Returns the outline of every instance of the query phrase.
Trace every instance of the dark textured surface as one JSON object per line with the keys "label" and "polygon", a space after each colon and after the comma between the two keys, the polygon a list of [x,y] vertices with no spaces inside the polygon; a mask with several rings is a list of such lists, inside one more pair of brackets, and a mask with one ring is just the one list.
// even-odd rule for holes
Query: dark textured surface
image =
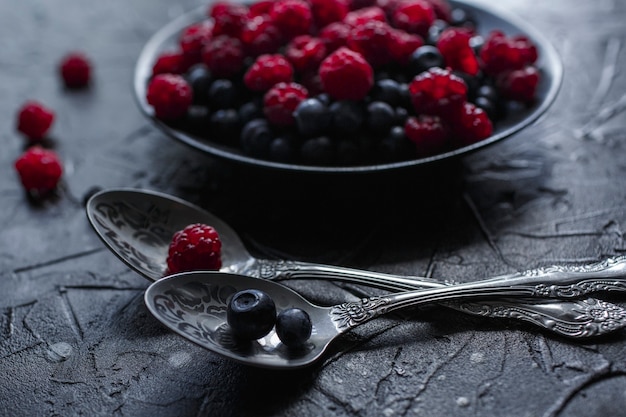
{"label": "dark textured surface", "polygon": [[[308,416],[622,416],[626,405],[626,334],[621,331],[609,337],[582,343],[565,340],[515,322],[472,318],[436,307],[376,320],[342,338],[322,363],[298,372],[273,372],[251,369],[226,361],[168,332],[146,312],[141,295],[149,283],[130,271],[105,249],[87,223],[81,199],[94,187],[133,186],[169,192],[209,208],[237,229],[254,254],[333,263],[390,272],[472,280],[480,277],[559,262],[590,261],[625,252],[626,196],[625,128],[626,2],[618,0],[529,2],[512,0],[497,3],[533,23],[554,43],[565,63],[564,84],[555,104],[541,120],[513,138],[463,160],[434,170],[409,172],[399,176],[368,176],[339,180],[329,177],[295,177],[243,170],[203,156],[164,137],[138,113],[130,91],[132,69],[141,47],[152,33],[175,16],[202,3],[195,1],[20,1],[0,0],[0,143],[0,415],[179,416],[227,415]],[[30,97],[41,100],[58,112],[50,143],[64,159],[66,171],[58,197],[39,205],[30,203],[18,184],[12,165],[25,146],[14,129],[14,114],[21,103]],[[72,49],[84,50],[95,62],[95,79],[91,89],[77,93],[62,89],[54,68],[62,55]],[[307,283],[300,287],[325,303],[353,296],[345,289],[331,284]]]}

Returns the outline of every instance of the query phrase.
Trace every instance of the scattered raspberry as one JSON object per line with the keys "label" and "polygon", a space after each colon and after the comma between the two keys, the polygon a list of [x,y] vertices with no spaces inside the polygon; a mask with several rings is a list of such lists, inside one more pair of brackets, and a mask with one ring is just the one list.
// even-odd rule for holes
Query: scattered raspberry
{"label": "scattered raspberry", "polygon": [[502,31],[492,31],[485,40],[480,52],[480,57],[482,61],[484,71],[490,75],[496,75],[508,71],[520,69],[532,64],[537,60],[538,55],[537,50],[533,43],[526,37],[522,36],[512,37],[507,37]]}
{"label": "scattered raspberry", "polygon": [[372,6],[350,11],[344,18],[343,22],[351,27],[357,27],[371,21],[379,21],[387,24],[387,19],[384,11],[380,7]]}
{"label": "scattered raspberry", "polygon": [[477,74],[479,70],[479,64],[470,42],[472,36],[472,32],[465,28],[460,28],[452,27],[444,30],[440,35],[437,46],[444,58],[446,65],[452,69],[460,71],[473,76]]}
{"label": "scattered raspberry", "polygon": [[276,0],[270,12],[270,16],[276,25],[286,37],[291,38],[300,35],[309,33],[313,20],[311,9],[308,3],[302,0]]}
{"label": "scattered raspberry", "polygon": [[415,77],[409,86],[409,90],[412,102],[415,109],[418,114],[426,114],[437,115],[448,119],[458,112],[467,98],[467,86],[462,79],[452,74],[450,70],[435,67],[424,72]]}
{"label": "scattered raspberry", "polygon": [[268,120],[274,125],[285,126],[293,125],[295,121],[293,113],[297,106],[308,97],[308,92],[306,88],[297,83],[278,83],[267,92],[264,97],[264,113]]}
{"label": "scattered raspberry", "polygon": [[17,123],[17,130],[22,133],[28,138],[35,141],[43,139],[53,123],[55,115],[53,111],[37,101],[28,101],[18,110]]}
{"label": "scattered raspberry", "polygon": [[351,30],[350,26],[342,22],[335,22],[330,24],[325,27],[320,31],[319,36],[325,43],[328,54],[332,52],[343,46],[347,46],[347,39],[349,34]]}
{"label": "scattered raspberry", "polygon": [[89,84],[91,77],[91,64],[88,58],[83,53],[75,52],[67,55],[63,58],[60,64],[60,74],[66,87],[71,88],[81,88],[85,87]]}
{"label": "scattered raspberry", "polygon": [[406,65],[407,64],[412,53],[418,48],[424,45],[424,42],[421,36],[415,34],[411,34],[397,29],[392,28],[389,35],[388,51],[392,60],[402,65]]}
{"label": "scattered raspberry", "polygon": [[379,67],[389,62],[390,58],[388,46],[389,46],[391,37],[391,29],[388,24],[377,20],[372,20],[361,25],[352,28],[347,39],[347,46],[354,51],[358,52],[375,68]]}
{"label": "scattered raspberry", "polygon": [[184,54],[180,51],[168,51],[160,54],[157,58],[153,66],[152,71],[152,75],[165,74],[165,73],[176,74],[181,74],[186,71],[185,64]]}
{"label": "scattered raspberry", "polygon": [[492,124],[486,113],[480,108],[470,103],[465,102],[454,121],[451,125],[453,129],[454,138],[460,142],[460,146],[467,146],[485,139],[491,135],[493,130]]}
{"label": "scattered raspberry", "polygon": [[302,72],[309,70],[317,70],[318,66],[326,56],[326,48],[325,44],[320,38],[316,38],[309,35],[299,35],[286,45],[285,56],[291,63],[295,71]]}
{"label": "scattered raspberry", "polygon": [[413,0],[409,2],[401,2],[394,10],[391,19],[392,26],[406,31],[407,32],[417,34],[423,37],[428,36],[428,31],[435,18],[435,12],[430,2],[423,0]]}
{"label": "scattered raspberry", "polygon": [[213,19],[214,25],[212,32],[213,36],[225,35],[236,38],[239,38],[248,16],[248,8],[244,5],[227,1],[217,1],[211,5],[208,15]]}
{"label": "scattered raspberry", "polygon": [[210,41],[213,36],[213,22],[209,20],[203,20],[203,21],[190,25],[184,29],[180,36],[179,43],[181,49],[185,55],[189,58],[192,63],[200,62],[201,52],[205,45]]}
{"label": "scattered raspberry", "polygon": [[283,37],[277,26],[273,23],[268,15],[260,15],[249,19],[246,23],[242,30],[241,37],[246,52],[252,56],[258,56],[264,54],[274,53],[282,45]]}
{"label": "scattered raspberry", "polygon": [[199,270],[219,270],[222,264],[221,257],[221,241],[217,232],[213,227],[203,224],[196,223],[188,226],[182,230],[175,233],[169,246],[167,259],[168,273],[172,274],[181,272]]}
{"label": "scattered raspberry", "polygon": [[21,155],[15,162],[15,167],[24,188],[30,192],[35,192],[43,195],[55,189],[62,175],[62,165],[56,153],[50,150],[43,149],[39,146],[33,146]]}
{"label": "scattered raspberry", "polygon": [[150,81],[147,91],[147,102],[153,107],[156,117],[163,120],[173,120],[181,117],[186,114],[187,110],[192,102],[192,89],[188,83],[182,76],[173,74],[159,74]]}
{"label": "scattered raspberry", "polygon": [[420,115],[416,117],[412,116],[407,119],[404,127],[406,136],[415,144],[416,154],[421,157],[431,156],[443,152],[448,146],[449,133],[439,117],[427,115]]}
{"label": "scattered raspberry", "polygon": [[317,28],[322,28],[331,23],[342,21],[349,11],[348,5],[346,0],[309,0],[314,22]]}
{"label": "scattered raspberry", "polygon": [[247,71],[244,76],[244,83],[250,90],[262,92],[268,90],[277,83],[284,82],[291,82],[293,75],[293,67],[283,56],[278,54],[272,55],[267,54],[259,56]]}
{"label": "scattered raspberry", "polygon": [[502,96],[506,99],[527,103],[531,103],[535,98],[537,88],[539,83],[540,77],[539,71],[533,66],[529,66],[522,69],[516,70],[502,74],[497,78],[496,85]]}
{"label": "scattered raspberry", "polygon": [[228,78],[237,74],[242,70],[245,56],[243,49],[243,45],[238,39],[223,35],[212,38],[202,51],[202,60],[215,77],[222,78]]}
{"label": "scattered raspberry", "polygon": [[337,100],[359,100],[365,97],[373,85],[373,69],[361,54],[344,47],[335,51],[324,60],[320,66],[319,72],[322,84],[326,92],[331,96]]}

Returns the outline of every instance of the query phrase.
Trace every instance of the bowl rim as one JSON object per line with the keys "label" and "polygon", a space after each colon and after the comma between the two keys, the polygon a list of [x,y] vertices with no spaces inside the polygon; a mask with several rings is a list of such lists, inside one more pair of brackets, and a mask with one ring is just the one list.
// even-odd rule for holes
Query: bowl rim
{"label": "bowl rim", "polygon": [[163,46],[183,28],[198,21],[206,15],[206,5],[191,10],[172,20],[152,35],[141,51],[136,63],[132,82],[134,99],[142,114],[150,120],[166,135],[196,150],[242,164],[286,171],[329,173],[362,173],[388,171],[427,165],[467,155],[514,135],[537,121],[553,104],[561,87],[563,78],[563,64],[557,51],[551,43],[543,34],[521,18],[509,12],[477,0],[448,0],[453,7],[459,6],[474,12],[485,13],[506,22],[533,41],[539,52],[539,69],[543,74],[540,84],[549,74],[549,83],[541,101],[535,106],[519,121],[476,143],[432,156],[387,163],[349,166],[313,165],[280,162],[257,158],[243,154],[240,149],[207,140],[179,130],[156,118],[145,97],[147,81],[150,77],[154,58],[163,51],[168,49]]}

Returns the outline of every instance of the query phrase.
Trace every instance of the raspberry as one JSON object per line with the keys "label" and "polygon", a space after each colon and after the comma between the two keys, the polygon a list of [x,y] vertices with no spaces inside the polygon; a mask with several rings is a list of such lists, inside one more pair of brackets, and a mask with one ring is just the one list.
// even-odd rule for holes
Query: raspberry
{"label": "raspberry", "polygon": [[287,38],[291,38],[303,34],[309,33],[313,20],[311,9],[308,3],[302,0],[276,0],[270,12],[270,16],[276,25]]}
{"label": "raspberry", "polygon": [[308,90],[301,85],[296,83],[278,83],[267,92],[264,97],[264,113],[268,120],[274,125],[285,126],[293,125],[295,121],[293,113],[299,104],[308,97]]}
{"label": "raspberry", "polygon": [[379,67],[389,62],[390,58],[388,48],[390,41],[390,28],[388,24],[377,20],[372,20],[361,25],[354,27],[350,32],[347,39],[347,46],[354,51],[359,52],[374,68]]}
{"label": "raspberry", "polygon": [[85,87],[89,84],[91,76],[91,64],[88,58],[84,54],[77,52],[66,55],[61,61],[59,70],[63,81],[66,87],[71,88],[81,88]]}
{"label": "raspberry", "polygon": [[19,110],[17,118],[17,130],[22,133],[31,140],[42,140],[54,121],[55,115],[53,111],[37,101],[27,101]]}
{"label": "raspberry", "polygon": [[485,111],[471,103],[466,102],[451,125],[453,129],[454,138],[458,141],[461,146],[471,145],[488,137],[492,134],[493,128],[492,124]]}
{"label": "raspberry", "polygon": [[245,50],[249,55],[256,56],[275,52],[281,45],[283,38],[281,33],[277,26],[275,26],[268,15],[259,15],[248,20],[242,30],[241,37]]}
{"label": "raspberry", "polygon": [[282,55],[276,54],[272,55],[266,54],[258,57],[252,65],[247,71],[244,76],[244,83],[250,90],[262,92],[268,90],[277,83],[284,82],[291,82],[293,75],[293,67]]}
{"label": "raspberry", "polygon": [[434,67],[416,76],[410,84],[409,89],[411,100],[415,109],[418,114],[431,114],[446,118],[453,116],[460,109],[467,98],[467,86],[462,79],[452,74],[450,70]]}
{"label": "raspberry", "polygon": [[500,31],[495,30],[490,32],[483,45],[480,52],[480,57],[482,61],[484,71],[490,75],[496,75],[508,71],[520,69],[532,64],[537,60],[537,50],[533,43],[527,38],[523,36],[512,37],[510,38]]}
{"label": "raspberry", "polygon": [[384,23],[388,22],[384,11],[380,8],[375,6],[371,6],[351,11],[346,15],[343,21],[346,24],[352,27],[357,27],[371,21],[379,21]]}
{"label": "raspberry", "polygon": [[411,56],[416,49],[424,45],[424,42],[421,36],[414,34],[410,34],[401,30],[391,28],[389,36],[388,52],[392,60],[402,65],[408,64]]}
{"label": "raspberry", "polygon": [[479,70],[479,64],[470,42],[472,35],[471,31],[465,28],[459,28],[453,27],[444,30],[440,35],[437,46],[444,58],[446,66],[473,76],[477,74]]}
{"label": "raspberry", "polygon": [[203,21],[193,24],[185,28],[181,34],[179,40],[179,44],[184,54],[194,63],[199,63],[202,50],[206,44],[210,41],[213,36],[213,23],[209,20],[203,20]]}
{"label": "raspberry", "polygon": [[228,2],[230,1],[218,1],[213,3],[209,10],[209,16],[213,19],[214,25],[212,32],[213,36],[226,35],[232,37],[239,38],[248,16],[248,8],[244,5]]}
{"label": "raspberry", "polygon": [[427,37],[429,28],[435,19],[435,13],[433,7],[428,1],[422,0],[413,0],[400,3],[393,11],[391,19],[392,26],[406,31],[407,32],[417,34],[423,37]]}
{"label": "raspberry", "polygon": [[448,0],[427,0],[432,6],[435,13],[436,19],[442,20],[446,22],[451,22],[452,7]]}
{"label": "raspberry", "polygon": [[406,120],[404,128],[405,134],[415,145],[417,155],[421,157],[431,156],[443,152],[448,146],[448,140],[449,136],[448,131],[439,117],[427,115],[411,116]]}
{"label": "raspberry", "polygon": [[221,241],[217,232],[213,227],[203,224],[196,223],[189,225],[182,230],[175,233],[169,246],[167,259],[168,273],[172,274],[186,271],[201,270],[219,270],[222,264],[221,259]]}
{"label": "raspberry", "polygon": [[157,58],[153,66],[152,71],[152,75],[155,75],[168,73],[173,74],[180,74],[185,72],[185,61],[183,53],[180,51],[168,51],[160,54]]}
{"label": "raspberry", "polygon": [[322,28],[333,22],[338,22],[343,20],[349,11],[348,5],[345,0],[309,0],[314,22],[317,28]]}
{"label": "raspberry", "polygon": [[328,54],[332,52],[343,46],[347,46],[347,39],[349,34],[351,30],[350,26],[342,22],[335,22],[330,24],[325,27],[320,31],[319,36],[325,43]]}
{"label": "raspberry", "polygon": [[248,6],[248,17],[251,18],[264,15],[269,15],[269,14],[275,0],[260,0],[253,3]]}
{"label": "raspberry", "polygon": [[45,194],[55,189],[61,177],[63,169],[60,161],[57,155],[53,151],[44,149],[38,146],[35,146],[30,148],[19,157],[15,163],[15,167],[20,178],[22,184],[25,189],[30,192],[36,192],[40,194]]}
{"label": "raspberry", "polygon": [[535,98],[537,88],[540,78],[539,72],[533,65],[525,68],[501,74],[497,79],[496,84],[498,90],[504,98],[511,100],[527,103],[531,103]]}
{"label": "raspberry", "polygon": [[373,84],[373,72],[372,68],[361,54],[344,47],[337,50],[327,57],[322,63],[319,71],[322,84],[326,92],[331,96],[337,100],[361,100],[367,95]]}
{"label": "raspberry", "polygon": [[243,44],[237,39],[225,35],[221,35],[212,39],[204,48],[202,52],[202,60],[207,67],[211,71],[213,75],[219,78],[227,78],[235,75],[242,70],[245,56],[243,50]]}
{"label": "raspberry", "polygon": [[286,57],[291,63],[296,72],[303,72],[307,70],[317,70],[321,62],[326,56],[326,48],[325,44],[321,39],[313,37],[309,35],[299,35],[287,44],[285,52]]}
{"label": "raspberry", "polygon": [[187,110],[192,102],[192,89],[188,83],[182,76],[173,74],[159,74],[150,81],[147,92],[147,102],[154,108],[155,116],[160,119],[165,120],[173,120],[181,117],[186,114]]}

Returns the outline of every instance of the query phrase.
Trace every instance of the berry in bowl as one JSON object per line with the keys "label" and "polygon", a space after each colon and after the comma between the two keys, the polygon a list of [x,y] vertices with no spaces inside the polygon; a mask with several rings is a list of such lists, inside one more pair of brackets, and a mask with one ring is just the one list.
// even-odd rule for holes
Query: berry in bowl
{"label": "berry in bowl", "polygon": [[165,26],[150,39],[138,59],[134,81],[135,97],[143,113],[168,135],[200,151],[245,164],[295,171],[322,172],[374,172],[427,164],[472,152],[519,132],[543,114],[553,102],[561,83],[562,67],[557,53],[542,35],[519,19],[471,2],[444,0],[260,0],[243,4],[218,1],[184,15]]}

